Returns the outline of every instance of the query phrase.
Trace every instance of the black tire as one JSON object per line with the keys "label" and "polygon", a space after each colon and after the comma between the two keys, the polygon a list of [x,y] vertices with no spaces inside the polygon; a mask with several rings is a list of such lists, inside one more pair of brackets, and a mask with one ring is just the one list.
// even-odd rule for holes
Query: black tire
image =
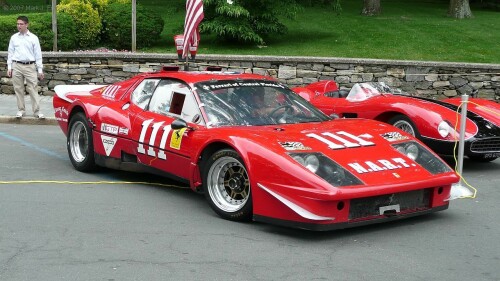
{"label": "black tire", "polygon": [[75,169],[82,172],[89,172],[96,169],[92,132],[84,113],[79,112],[72,117],[69,124],[69,129],[67,139],[67,148],[70,159]]}
{"label": "black tire", "polygon": [[221,217],[228,220],[237,221],[251,221],[253,212],[250,180],[245,166],[241,158],[236,151],[229,149],[222,149],[212,154],[203,165],[203,183],[205,196],[211,208]]}
{"label": "black tire", "polygon": [[415,125],[407,116],[400,114],[398,114],[389,119],[388,123],[412,135],[417,138],[420,138],[420,135]]}

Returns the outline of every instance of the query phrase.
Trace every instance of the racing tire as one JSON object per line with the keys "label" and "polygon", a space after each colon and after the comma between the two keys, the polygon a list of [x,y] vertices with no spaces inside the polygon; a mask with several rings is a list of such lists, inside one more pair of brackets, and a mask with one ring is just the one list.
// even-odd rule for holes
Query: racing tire
{"label": "racing tire", "polygon": [[487,157],[484,155],[468,155],[468,158],[476,162],[480,162],[485,163],[493,161],[497,159],[497,157]]}
{"label": "racing tire", "polygon": [[241,158],[237,152],[232,149],[221,149],[210,156],[205,163],[203,169],[203,178],[204,194],[211,208],[222,218],[233,221],[251,221],[253,212],[250,180],[245,166]]}
{"label": "racing tire", "polygon": [[67,138],[67,148],[70,160],[75,169],[82,172],[89,172],[96,169],[92,132],[84,113],[78,112],[70,120]]}
{"label": "racing tire", "polygon": [[415,125],[407,116],[399,114],[389,119],[388,123],[398,128],[399,129],[404,131],[412,135],[417,138],[421,138],[420,137],[419,133]]}

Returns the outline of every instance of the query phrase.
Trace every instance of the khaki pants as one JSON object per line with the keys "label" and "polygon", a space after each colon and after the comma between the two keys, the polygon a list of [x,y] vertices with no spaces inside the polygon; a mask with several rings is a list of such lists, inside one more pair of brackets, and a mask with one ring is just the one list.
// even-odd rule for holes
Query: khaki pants
{"label": "khaki pants", "polygon": [[[25,98],[26,90],[30,96],[33,113],[36,117],[38,115],[40,110],[39,106],[40,98],[37,90],[37,86],[38,80],[36,66],[35,64],[26,64],[28,65],[13,62],[12,75],[12,81],[17,100],[18,110],[25,112]],[[26,87],[24,82],[26,79]]]}

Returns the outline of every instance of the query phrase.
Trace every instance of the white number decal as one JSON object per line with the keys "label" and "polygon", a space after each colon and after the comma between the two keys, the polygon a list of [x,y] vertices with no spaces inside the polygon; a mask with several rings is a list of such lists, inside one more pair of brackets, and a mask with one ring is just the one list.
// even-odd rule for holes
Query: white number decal
{"label": "white number decal", "polygon": [[[167,126],[163,127],[163,129],[164,130],[160,143],[160,148],[165,148],[167,139],[170,131],[171,131],[171,127],[170,126]],[[166,156],[164,150],[160,150],[158,154],[158,158],[165,160],[166,160]]]}
{"label": "white number decal", "polygon": [[[338,142],[336,142],[316,134],[313,133],[305,135],[318,140],[328,145],[329,149],[339,149],[356,147],[363,146],[370,146],[375,145],[375,143],[365,140],[359,137],[343,131],[338,131],[340,132],[334,133],[327,132],[320,134],[330,138]],[[364,134],[363,137],[371,138],[372,136]],[[340,135],[345,137],[338,136]]]}
{"label": "white number decal", "polygon": [[[149,140],[147,155],[155,157],[156,153],[153,147],[155,143],[158,132],[162,126],[163,133],[160,142],[160,149],[158,153],[158,158],[166,160],[165,148],[168,136],[171,130],[170,124],[163,126],[164,121],[152,124],[152,131],[151,136]],[[144,145],[146,135],[151,123],[153,122],[153,119],[143,121],[142,126],[141,133],[139,139],[138,149],[138,153],[147,154]]]}
{"label": "white number decal", "polygon": [[141,133],[139,139],[138,153],[144,154],[146,153],[144,147],[143,143],[145,138],[146,133],[150,123],[154,120],[152,119],[151,119],[143,122],[142,125]]}
{"label": "white number decal", "polygon": [[155,150],[154,152],[153,146],[154,146],[157,134],[160,127],[164,122],[158,122],[153,125],[153,129],[149,143],[148,155],[155,157],[156,155]]}

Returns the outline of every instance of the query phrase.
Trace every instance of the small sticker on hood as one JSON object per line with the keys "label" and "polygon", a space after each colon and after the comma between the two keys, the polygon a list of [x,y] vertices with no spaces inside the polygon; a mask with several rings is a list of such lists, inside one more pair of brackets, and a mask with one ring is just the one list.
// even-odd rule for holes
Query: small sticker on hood
{"label": "small sticker on hood", "polygon": [[309,147],[304,146],[301,142],[279,142],[280,145],[286,150],[311,150],[311,148]]}
{"label": "small sticker on hood", "polygon": [[406,136],[405,136],[398,132],[389,132],[381,135],[383,138],[390,142],[405,140],[410,139]]}

